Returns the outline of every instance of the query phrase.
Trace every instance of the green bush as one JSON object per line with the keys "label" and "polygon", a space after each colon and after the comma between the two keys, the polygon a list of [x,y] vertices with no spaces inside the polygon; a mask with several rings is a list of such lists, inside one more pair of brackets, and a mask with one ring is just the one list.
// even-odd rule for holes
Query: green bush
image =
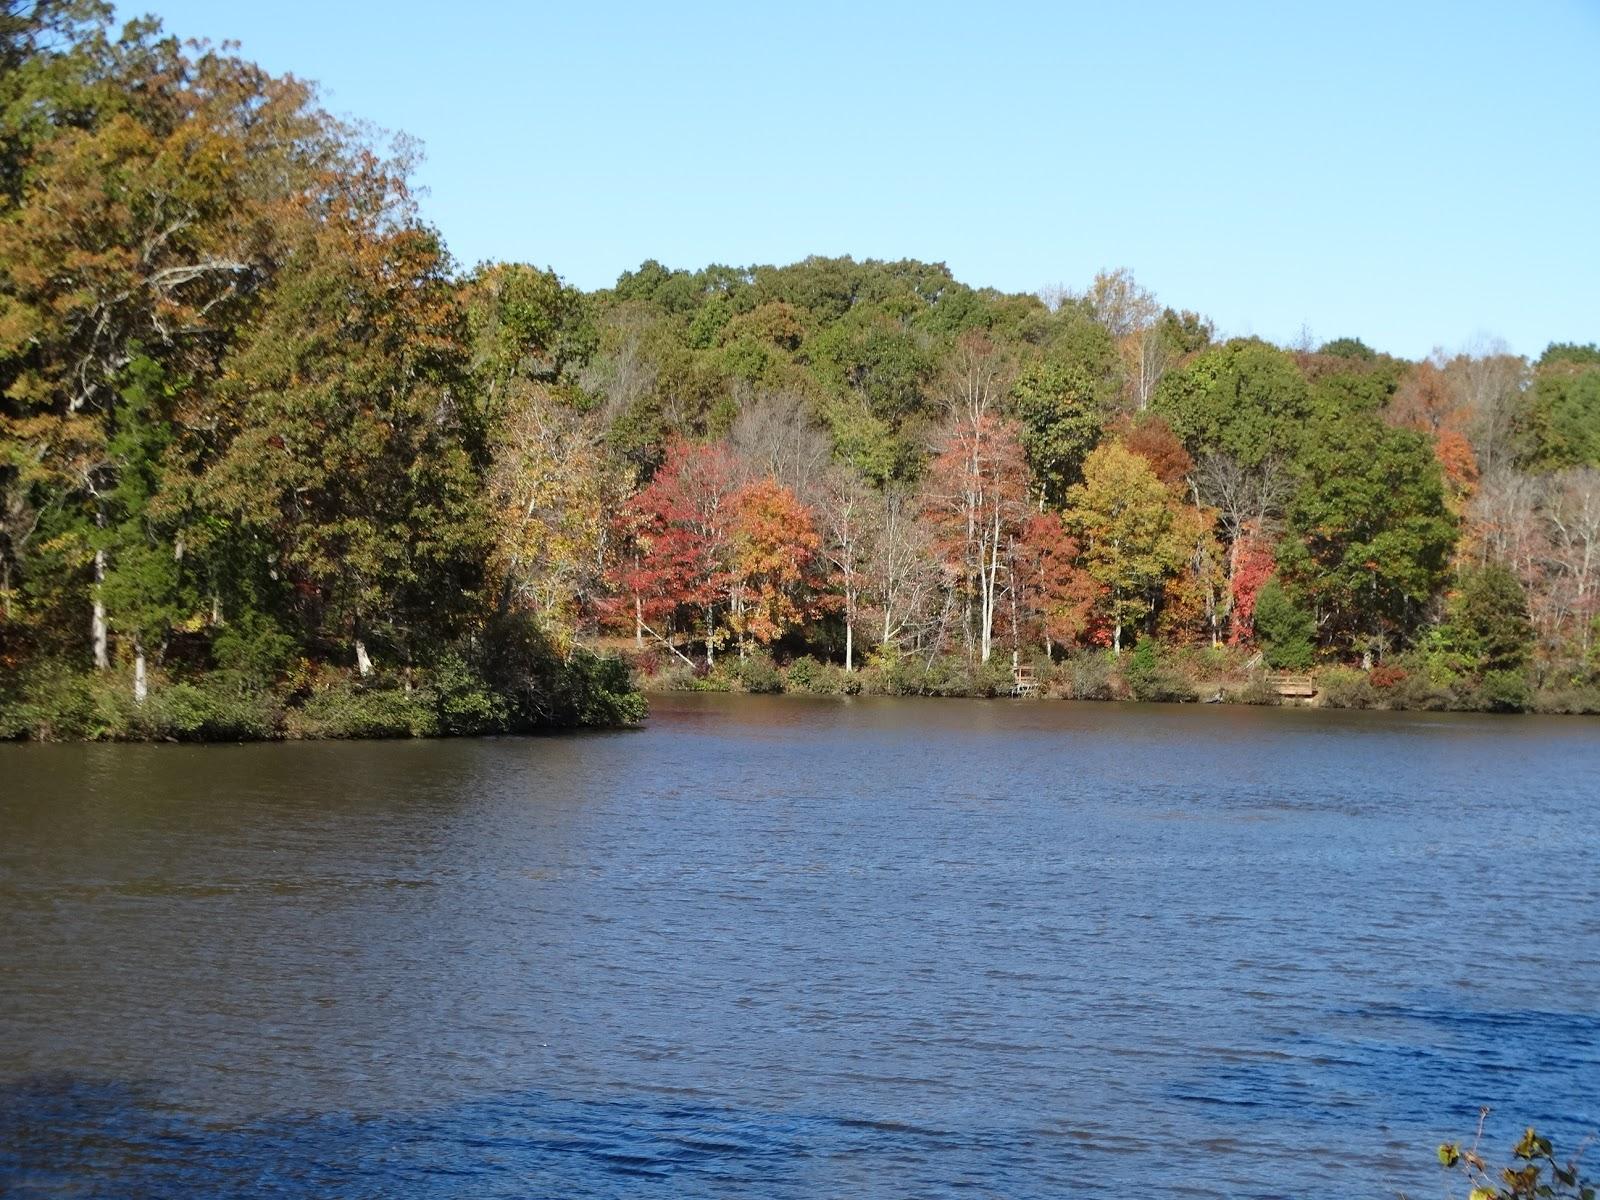
{"label": "green bush", "polygon": [[1313,616],[1297,605],[1275,577],[1268,580],[1258,593],[1253,618],[1254,629],[1267,663],[1276,668],[1288,670],[1304,670],[1313,663],[1315,624]]}
{"label": "green bush", "polygon": [[1276,706],[1282,702],[1276,688],[1270,681],[1265,671],[1253,671],[1245,682],[1226,689],[1226,698],[1232,703],[1261,706]]}
{"label": "green bush", "polygon": [[1174,653],[1185,665],[1187,671],[1193,679],[1216,680],[1231,679],[1241,683],[1248,682],[1251,671],[1247,661],[1255,654],[1255,649],[1241,645],[1207,645],[1196,649],[1181,649]]}
{"label": "green bush", "polygon": [[439,732],[438,720],[431,706],[432,696],[415,691],[409,693],[381,677],[378,681],[340,680],[332,686],[309,697],[300,708],[289,711],[286,728],[292,737],[347,739],[429,736]]}
{"label": "green bush", "polygon": [[599,655],[586,651],[576,651],[565,661],[558,675],[553,705],[547,723],[563,728],[580,727],[614,728],[638,725],[648,716],[647,701],[638,690],[627,664],[616,655]]}
{"label": "green bush", "polygon": [[1460,659],[1466,671],[1505,674],[1523,670],[1530,660],[1534,639],[1525,593],[1515,574],[1502,565],[1492,564],[1465,572],[1458,594],[1453,598],[1445,625],[1440,630],[1440,638]]}
{"label": "green bush", "polygon": [[1015,676],[1008,657],[1003,659],[997,653],[986,663],[974,663],[969,666],[957,662],[955,670],[945,684],[944,695],[992,698],[1011,695],[1015,687]]}
{"label": "green bush", "polygon": [[1577,715],[1600,715],[1600,687],[1585,686],[1571,682],[1539,689],[1533,695],[1529,704],[1533,711],[1550,714]]}
{"label": "green bush", "polygon": [[1058,668],[1058,679],[1065,683],[1061,690],[1066,698],[1081,700],[1106,701],[1117,699],[1120,691],[1119,681],[1115,672],[1115,660],[1108,650],[1083,650],[1071,653]]}
{"label": "green bush", "polygon": [[936,694],[948,678],[945,660],[935,659],[931,664],[916,656],[889,654],[875,657],[864,673],[863,688],[873,694],[889,696],[911,696]]}
{"label": "green bush", "polygon": [[1124,677],[1135,699],[1150,702],[1176,702],[1191,701],[1196,698],[1195,688],[1176,663],[1172,662],[1154,638],[1142,638],[1137,644],[1124,669]]}
{"label": "green bush", "polygon": [[128,734],[148,737],[206,741],[221,740],[243,741],[268,739],[277,735],[283,714],[273,694],[264,692],[243,694],[223,678],[204,677],[196,682],[183,681],[152,689],[144,705],[130,713]]}
{"label": "green bush", "polygon": [[823,664],[809,654],[791,661],[784,671],[785,690],[804,692],[816,692],[822,672]]}
{"label": "green bush", "polygon": [[861,680],[858,672],[846,672],[840,665],[821,661],[808,655],[792,660],[785,672],[785,690],[820,695],[858,694],[861,689]]}
{"label": "green bush", "polygon": [[1531,693],[1526,676],[1521,670],[1488,670],[1483,676],[1477,688],[1478,697],[1484,707],[1491,711],[1508,712],[1524,712],[1531,704]]}
{"label": "green bush", "polygon": [[244,690],[260,690],[269,688],[281,677],[294,653],[295,640],[263,614],[248,611],[237,620],[221,628],[212,640],[211,652],[217,671],[228,676]]}
{"label": "green bush", "polygon": [[1319,675],[1318,685],[1324,705],[1335,708],[1364,709],[1376,707],[1379,701],[1364,671],[1341,667],[1335,667],[1324,671]]}
{"label": "green bush", "polygon": [[428,676],[426,701],[432,704],[439,731],[447,735],[469,736],[506,730],[510,725],[508,703],[469,662],[459,649],[449,648],[440,654]]}
{"label": "green bush", "polygon": [[26,738],[42,741],[65,740],[103,736],[105,722],[98,703],[95,680],[85,673],[53,667],[38,671],[17,674],[0,687],[0,737],[9,739]]}
{"label": "green bush", "polygon": [[783,679],[770,655],[760,651],[753,651],[740,658],[730,658],[719,668],[735,690],[756,694],[779,693],[783,691]]}
{"label": "green bush", "polygon": [[605,727],[636,724],[644,719],[648,708],[625,661],[614,655],[599,655],[578,647],[562,657],[539,627],[526,615],[512,614],[493,621],[476,642],[471,663],[504,711],[504,731],[517,732],[596,725]]}
{"label": "green bush", "polygon": [[1454,681],[1435,677],[1425,672],[1407,673],[1403,678],[1382,690],[1385,707],[1400,710],[1427,711],[1441,711],[1461,707]]}

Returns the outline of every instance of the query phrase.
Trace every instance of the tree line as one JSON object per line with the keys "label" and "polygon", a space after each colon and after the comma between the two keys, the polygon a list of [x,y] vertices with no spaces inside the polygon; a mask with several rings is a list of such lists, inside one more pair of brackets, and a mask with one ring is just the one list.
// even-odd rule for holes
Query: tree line
{"label": "tree line", "polygon": [[1349,338],[1287,347],[1220,335],[1203,315],[1162,305],[1124,269],[1031,296],[966,286],[941,264],[814,258],[788,265],[670,270],[652,260],[592,294],[523,263],[458,268],[411,201],[408,152],[328,115],[307,83],[269,74],[223,48],[180,43],[146,20],[115,30],[107,6],[83,0],[4,0],[0,25],[0,710],[10,732],[168,730],[179,734],[473,731],[637,716],[624,671],[585,648],[606,642],[700,675],[730,659],[817,657],[841,671],[997,663],[1194,646],[1285,669],[1337,662],[1488,689],[1492,703],[1520,708],[1536,688],[1594,688],[1600,603],[1600,348],[1554,344],[1532,363],[1493,343],[1410,363]]}

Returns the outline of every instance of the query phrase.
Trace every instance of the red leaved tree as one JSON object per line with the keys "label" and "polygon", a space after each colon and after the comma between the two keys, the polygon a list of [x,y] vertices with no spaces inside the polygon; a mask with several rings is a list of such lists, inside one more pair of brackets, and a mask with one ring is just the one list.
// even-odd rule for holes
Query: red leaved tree
{"label": "red leaved tree", "polygon": [[733,576],[731,569],[732,537],[740,475],[736,460],[722,443],[704,444],[675,439],[666,446],[664,461],[648,485],[627,502],[615,523],[623,545],[611,575],[618,592],[633,598],[636,620],[643,629],[650,623],[666,626],[668,637],[680,628],[692,632],[698,623],[708,662],[714,661],[718,608],[727,603]]}
{"label": "red leaved tree", "polygon": [[1254,640],[1253,617],[1257,597],[1261,589],[1277,568],[1272,545],[1251,528],[1236,542],[1235,549],[1235,568],[1230,584],[1231,594],[1231,616],[1229,644],[1249,643]]}
{"label": "red leaved tree", "polygon": [[1089,634],[1100,587],[1079,564],[1080,548],[1058,513],[1035,513],[1026,519],[1012,548],[1015,639],[1020,644],[1025,638],[1039,637],[1049,654],[1057,643],[1070,645]]}

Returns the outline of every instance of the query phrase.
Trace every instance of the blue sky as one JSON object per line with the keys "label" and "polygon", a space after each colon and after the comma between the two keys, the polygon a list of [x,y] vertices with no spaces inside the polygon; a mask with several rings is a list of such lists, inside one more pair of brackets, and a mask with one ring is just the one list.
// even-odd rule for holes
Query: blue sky
{"label": "blue sky", "polygon": [[153,0],[121,12],[153,11],[180,35],[235,39],[264,66],[321,82],[330,108],[422,139],[424,211],[464,263],[493,258],[546,264],[580,287],[602,287],[649,256],[675,266],[790,261],[811,253],[943,260],[966,282],[1028,292],[1055,283],[1081,289],[1100,267],[1127,266],[1166,303],[1207,312],[1224,332],[1288,341],[1356,334],[1378,348],[1414,357],[1491,334],[1532,355],[1551,340],[1600,340],[1600,0],[1308,4],[842,3],[583,3]]}

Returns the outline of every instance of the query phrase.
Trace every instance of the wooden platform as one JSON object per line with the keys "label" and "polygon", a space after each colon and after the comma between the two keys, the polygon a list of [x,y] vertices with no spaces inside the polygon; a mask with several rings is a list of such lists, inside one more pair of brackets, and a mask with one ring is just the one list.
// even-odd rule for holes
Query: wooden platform
{"label": "wooden platform", "polygon": [[1270,674],[1267,681],[1282,698],[1309,699],[1316,695],[1315,681],[1310,675]]}
{"label": "wooden platform", "polygon": [[1017,697],[1036,695],[1038,688],[1038,684],[1031,667],[1021,665],[1014,667],[1014,683],[1012,695]]}

